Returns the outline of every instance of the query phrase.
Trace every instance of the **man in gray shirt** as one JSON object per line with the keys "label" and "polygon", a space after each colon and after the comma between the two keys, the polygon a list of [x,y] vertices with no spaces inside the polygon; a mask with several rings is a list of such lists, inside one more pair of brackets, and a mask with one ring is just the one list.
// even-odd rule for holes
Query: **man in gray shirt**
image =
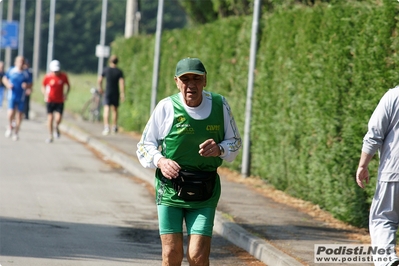
{"label": "man in gray shirt", "polygon": [[391,250],[392,254],[385,254],[385,260],[375,261],[375,266],[395,266],[399,265],[399,259],[395,253],[394,249],[396,242],[396,233],[398,229],[399,221],[399,86],[386,92],[379,102],[368,123],[368,131],[363,140],[362,152],[356,175],[356,179],[357,183],[361,188],[365,188],[365,183],[369,183],[369,176],[368,165],[375,153],[379,151],[380,158],[378,172],[378,178],[375,193],[370,210],[369,226],[372,245],[377,247]]}

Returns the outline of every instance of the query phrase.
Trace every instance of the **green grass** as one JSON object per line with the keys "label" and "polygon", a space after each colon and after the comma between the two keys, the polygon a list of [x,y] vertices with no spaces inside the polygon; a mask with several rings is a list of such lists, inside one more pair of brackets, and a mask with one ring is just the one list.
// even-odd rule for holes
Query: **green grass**
{"label": "green grass", "polygon": [[[68,74],[67,72],[71,88],[71,90],[65,103],[65,109],[70,112],[78,114],[81,110],[85,102],[91,97],[90,88],[97,87],[97,75],[92,73],[80,74]],[[44,75],[45,74],[41,74],[38,79],[34,83],[34,88],[32,96],[32,100],[36,102],[44,105],[44,100],[43,95],[41,92],[41,85]]]}

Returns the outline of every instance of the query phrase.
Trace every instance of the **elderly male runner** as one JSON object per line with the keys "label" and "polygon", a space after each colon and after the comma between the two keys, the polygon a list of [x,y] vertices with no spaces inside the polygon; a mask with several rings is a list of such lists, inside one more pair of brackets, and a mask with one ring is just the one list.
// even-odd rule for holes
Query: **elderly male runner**
{"label": "elderly male runner", "polygon": [[156,202],[158,211],[159,227],[161,237],[163,266],[171,265],[176,266],[181,265],[183,258],[183,221],[185,221],[188,236],[187,259],[190,265],[209,265],[209,259],[215,212],[221,192],[220,180],[216,170],[221,165],[223,160],[230,161],[234,160],[241,146],[241,139],[228,103],[222,95],[202,90],[207,84],[207,74],[203,64],[198,58],[186,58],[177,63],[174,81],[180,92],[164,99],[157,105],[146,126],[142,138],[138,144],[137,156],[144,167],[151,168],[157,168],[155,177],[156,189]]}

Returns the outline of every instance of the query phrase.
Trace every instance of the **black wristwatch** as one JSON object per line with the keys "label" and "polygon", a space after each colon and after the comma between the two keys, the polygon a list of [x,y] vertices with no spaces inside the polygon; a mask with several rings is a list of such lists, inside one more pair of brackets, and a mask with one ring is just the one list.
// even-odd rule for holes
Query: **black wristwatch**
{"label": "black wristwatch", "polygon": [[220,156],[224,156],[225,152],[223,147],[219,144],[218,144],[220,151]]}

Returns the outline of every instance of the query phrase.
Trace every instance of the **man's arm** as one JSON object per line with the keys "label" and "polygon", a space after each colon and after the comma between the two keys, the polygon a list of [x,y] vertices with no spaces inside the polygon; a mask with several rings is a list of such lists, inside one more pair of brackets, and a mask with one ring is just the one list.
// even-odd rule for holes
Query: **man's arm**
{"label": "man's arm", "polygon": [[65,81],[66,86],[66,90],[64,94],[64,100],[66,100],[71,88],[67,75],[65,75],[66,83]]}
{"label": "man's arm", "polygon": [[163,157],[161,153],[158,148],[161,144],[161,139],[164,139],[167,134],[170,130],[172,126],[173,122],[173,105],[169,97],[168,99],[161,100],[155,108],[150,118],[147,123],[141,138],[137,145],[137,149],[136,153],[139,160],[142,166],[146,168],[157,168],[159,160]]}
{"label": "man's arm", "polygon": [[31,94],[33,90],[33,77],[32,73],[28,70],[26,70],[26,71],[28,75],[28,79],[26,83],[25,91],[26,95],[31,95]]}
{"label": "man's arm", "polygon": [[41,87],[41,91],[44,97],[44,101],[47,102],[48,100],[48,94],[47,87],[48,85],[47,80],[47,76],[45,76],[42,81]]}
{"label": "man's arm", "polygon": [[29,88],[32,92],[33,88],[33,75],[31,71],[30,70],[26,70],[28,75],[27,88],[28,90]]}
{"label": "man's arm", "polygon": [[363,140],[362,151],[360,160],[356,175],[356,179],[357,183],[361,188],[365,188],[365,183],[368,184],[369,182],[369,177],[368,166],[375,153],[381,148],[385,140],[386,133],[389,127],[390,123],[390,114],[391,90],[390,90],[384,94],[374,111],[368,123],[368,130]]}
{"label": "man's arm", "polygon": [[104,79],[102,75],[101,74],[98,78],[98,83],[99,93],[102,94],[103,94],[103,79]]}
{"label": "man's arm", "polygon": [[11,84],[6,76],[3,76],[2,81],[5,87],[9,89],[12,89],[12,84]]}
{"label": "man's arm", "polygon": [[67,100],[67,97],[70,91],[70,87],[71,88],[69,83],[67,83],[66,86],[66,91],[64,95],[64,100]]}
{"label": "man's arm", "polygon": [[125,99],[125,82],[123,77],[122,76],[119,80],[120,96],[122,103]]}
{"label": "man's arm", "polygon": [[368,167],[369,163],[373,157],[373,155],[371,155],[363,151],[362,151],[360,160],[356,175],[356,180],[358,185],[362,188],[366,187],[365,186],[364,181],[367,185],[369,182],[369,174]]}
{"label": "man's arm", "polygon": [[225,134],[224,139],[221,143],[217,143],[220,145],[220,154],[222,148],[224,152],[223,156],[221,153],[220,156],[225,161],[231,162],[235,159],[238,154],[241,147],[242,143],[241,137],[239,132],[230,107],[224,96],[223,99],[223,104],[224,126]]}

